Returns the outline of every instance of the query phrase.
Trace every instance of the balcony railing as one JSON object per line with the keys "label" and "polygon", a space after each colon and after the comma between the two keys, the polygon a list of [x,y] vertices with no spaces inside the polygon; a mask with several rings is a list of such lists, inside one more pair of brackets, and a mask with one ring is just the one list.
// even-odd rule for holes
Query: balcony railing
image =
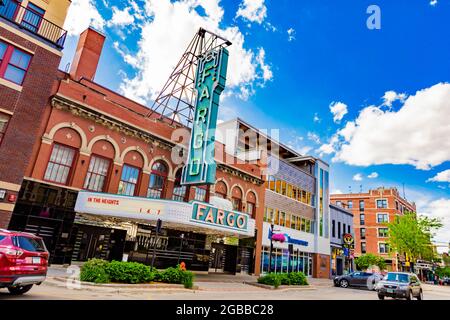
{"label": "balcony railing", "polygon": [[62,50],[67,36],[67,31],[61,28],[52,22],[47,20],[37,12],[23,6],[18,2],[14,0],[4,0],[0,2],[0,16],[38,36],[52,43]]}

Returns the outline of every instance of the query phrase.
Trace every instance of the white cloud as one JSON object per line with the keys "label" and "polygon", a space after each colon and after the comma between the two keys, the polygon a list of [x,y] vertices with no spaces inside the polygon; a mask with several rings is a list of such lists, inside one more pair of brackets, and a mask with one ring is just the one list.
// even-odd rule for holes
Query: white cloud
{"label": "white cloud", "polygon": [[131,7],[127,7],[122,10],[121,10],[116,7],[112,7],[112,11],[113,13],[112,17],[108,22],[107,24],[109,27],[114,26],[129,26],[134,24],[135,20],[135,19],[134,15],[130,13]]}
{"label": "white cloud", "polygon": [[307,134],[307,138],[312,141],[318,144],[320,144],[320,138],[316,133],[312,132],[308,132]]}
{"label": "white cloud", "polygon": [[370,106],[363,109],[355,120],[347,122],[345,127],[339,130],[332,137],[328,144],[324,144],[321,148],[323,152],[330,151],[336,153],[332,161],[340,161],[352,165],[366,166],[384,164],[409,164],[414,166],[418,169],[426,170],[450,160],[450,140],[443,137],[450,137],[450,128],[448,120],[450,116],[450,83],[440,83],[428,88],[424,89],[406,99],[403,106],[397,111],[389,110],[382,110],[381,107]]}
{"label": "white cloud", "polygon": [[321,118],[319,117],[317,113],[315,113],[313,119],[314,122],[316,123],[320,123],[321,122]]}
{"label": "white cloud", "polygon": [[296,32],[295,29],[291,28],[290,27],[287,31],[288,37],[288,41],[290,42],[296,39],[295,36]]}
{"label": "white cloud", "polygon": [[352,179],[354,181],[362,181],[363,179],[362,174],[358,173],[359,174],[355,174]]}
{"label": "white cloud", "polygon": [[330,143],[324,144],[317,150],[322,157],[323,155],[324,154],[330,154],[336,152],[335,146],[339,141],[339,136],[336,134],[332,136],[329,142]]}
{"label": "white cloud", "polygon": [[450,240],[450,199],[440,198],[427,203],[422,205],[418,209],[418,213],[425,216],[437,218],[441,219],[442,223],[444,224],[443,228],[439,229],[436,233],[434,240],[436,241],[448,243]]}
{"label": "white cloud", "polygon": [[368,178],[373,179],[377,178],[379,175],[377,172],[373,172],[367,176]]}
{"label": "white cloud", "polygon": [[270,67],[265,62],[265,51],[263,48],[259,48],[258,55],[256,56],[256,60],[260,66],[260,67],[262,71],[262,79],[265,81],[261,84],[263,84],[267,81],[271,80],[273,78],[273,74]]}
{"label": "white cloud", "polygon": [[267,9],[264,3],[264,0],[243,0],[239,6],[238,10],[235,17],[241,17],[246,20],[260,24],[263,22],[267,15]]}
{"label": "white cloud", "polygon": [[339,189],[333,189],[331,192],[331,194],[343,194],[343,192]]}
{"label": "white cloud", "polygon": [[[265,30],[267,31],[276,32],[277,30],[277,29],[272,23],[268,22],[267,21],[264,25]],[[249,27],[251,27],[251,24],[249,24]]]}
{"label": "white cloud", "polygon": [[427,180],[427,182],[450,182],[450,169],[446,169],[448,170],[445,170],[436,174],[435,176]]}
{"label": "white cloud", "polygon": [[392,106],[393,102],[397,101],[398,100],[402,102],[407,98],[406,94],[402,93],[400,94],[394,91],[387,91],[383,97],[382,96],[383,101],[383,105],[390,107]]}
{"label": "white cloud", "polygon": [[438,4],[438,0],[431,0],[430,3],[431,6],[436,6]]}
{"label": "white cloud", "polygon": [[333,115],[333,121],[337,123],[339,123],[348,112],[348,110],[347,105],[341,102],[332,102],[329,107],[331,112]]}
{"label": "white cloud", "polygon": [[[120,91],[128,97],[144,103],[154,99],[165,83],[193,37],[200,26],[231,41],[227,80],[227,88],[223,95],[234,95],[242,99],[246,99],[255,92],[254,86],[264,86],[264,83],[273,77],[272,70],[265,60],[265,50],[259,47],[258,51],[244,48],[245,39],[238,26],[228,27],[223,27],[222,19],[225,11],[219,4],[219,0],[182,0],[178,1],[160,0],[158,1],[147,1],[140,14],[145,19],[137,23],[141,30],[137,53],[128,53],[134,57],[132,66],[137,70],[135,75],[124,78],[120,86]],[[203,8],[204,13],[200,14],[195,9],[199,7]]]}
{"label": "white cloud", "polygon": [[69,8],[68,14],[65,22],[64,27],[67,30],[69,35],[78,35],[85,30],[90,26],[91,26],[100,31],[103,31],[105,25],[105,21],[98,11],[95,6],[95,0],[73,0]]}

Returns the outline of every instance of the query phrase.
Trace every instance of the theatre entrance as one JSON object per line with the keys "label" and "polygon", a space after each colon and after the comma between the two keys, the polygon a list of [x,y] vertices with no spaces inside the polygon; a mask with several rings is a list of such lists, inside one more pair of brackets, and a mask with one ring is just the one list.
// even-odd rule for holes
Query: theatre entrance
{"label": "theatre entrance", "polygon": [[211,246],[210,260],[209,271],[211,273],[221,273],[234,274],[236,273],[237,255],[238,248],[237,246],[222,244],[224,243],[212,243]]}

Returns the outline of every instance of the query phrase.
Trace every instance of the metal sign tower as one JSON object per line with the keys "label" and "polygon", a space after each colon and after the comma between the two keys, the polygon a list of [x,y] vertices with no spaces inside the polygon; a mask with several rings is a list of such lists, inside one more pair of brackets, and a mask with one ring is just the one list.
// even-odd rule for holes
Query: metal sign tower
{"label": "metal sign tower", "polygon": [[200,28],[191,41],[181,58],[152,105],[151,110],[146,116],[151,117],[158,114],[160,120],[167,121],[171,124],[178,123],[183,125],[192,126],[194,114],[196,94],[195,83],[196,72],[199,59],[207,53],[211,51],[230,46],[231,42],[216,34],[202,28]]}

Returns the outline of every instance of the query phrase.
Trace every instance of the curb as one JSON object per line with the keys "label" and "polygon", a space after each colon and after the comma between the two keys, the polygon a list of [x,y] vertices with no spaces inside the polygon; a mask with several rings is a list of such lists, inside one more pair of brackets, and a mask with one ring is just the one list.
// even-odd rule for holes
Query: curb
{"label": "curb", "polygon": [[114,289],[121,290],[136,289],[153,290],[170,289],[180,291],[194,292],[199,289],[198,286],[195,286],[191,289],[187,289],[181,284],[158,283],[138,284],[107,283],[106,284],[102,283],[94,283],[81,281],[74,279],[69,280],[68,278],[62,277],[47,277],[47,279],[44,283],[54,286],[62,287],[66,287],[67,282],[79,284],[82,288],[79,289]]}
{"label": "curb", "polygon": [[317,288],[313,286],[309,285],[296,286],[282,285],[281,285],[277,288],[274,287],[274,286],[262,284],[255,282],[247,282],[243,281],[244,284],[253,286],[258,287],[269,290],[277,290],[281,291],[290,290],[317,290]]}

